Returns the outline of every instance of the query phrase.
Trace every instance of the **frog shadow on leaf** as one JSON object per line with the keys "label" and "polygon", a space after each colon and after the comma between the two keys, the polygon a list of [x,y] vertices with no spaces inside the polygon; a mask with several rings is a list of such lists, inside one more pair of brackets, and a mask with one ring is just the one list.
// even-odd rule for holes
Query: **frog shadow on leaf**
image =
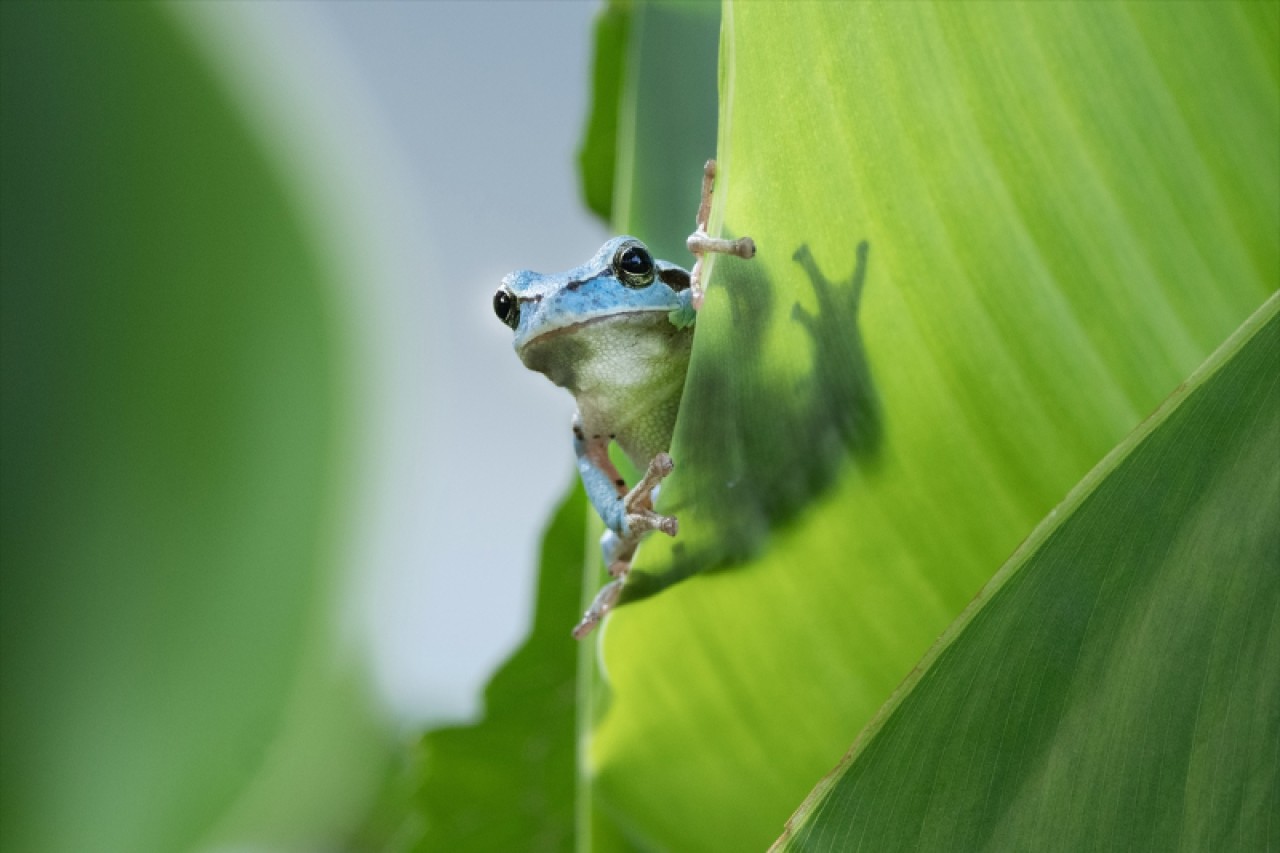
{"label": "frog shadow on leaf", "polygon": [[810,368],[789,382],[773,378],[764,342],[774,316],[775,291],[760,265],[727,257],[719,260],[732,323],[732,339],[718,339],[690,366],[681,406],[676,445],[680,475],[668,482],[663,506],[674,513],[691,510],[666,566],[633,571],[622,594],[622,602],[640,600],[697,573],[729,570],[761,552],[771,531],[793,522],[802,510],[850,472],[845,462],[851,458],[856,471],[867,472],[875,468],[884,433],[883,417],[859,326],[859,313],[868,270],[869,244],[864,239],[856,247],[854,269],[846,280],[828,280],[807,244],[800,245],[791,256],[813,290],[816,311],[793,302],[789,319],[805,331],[810,349]]}

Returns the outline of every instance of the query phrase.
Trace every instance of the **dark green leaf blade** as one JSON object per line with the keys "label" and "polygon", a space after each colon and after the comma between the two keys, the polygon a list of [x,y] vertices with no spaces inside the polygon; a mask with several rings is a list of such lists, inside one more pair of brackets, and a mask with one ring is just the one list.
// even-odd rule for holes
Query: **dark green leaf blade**
{"label": "dark green leaf blade", "polygon": [[575,714],[577,653],[568,631],[581,613],[581,580],[587,504],[582,489],[576,482],[556,511],[543,538],[535,615],[529,638],[492,678],[485,692],[486,715],[478,724],[434,730],[423,737],[419,764],[424,774],[415,798],[419,806],[410,822],[422,825],[422,835],[412,849],[436,851],[476,851],[511,850],[566,851],[574,849],[575,795]]}
{"label": "dark green leaf blade", "polygon": [[1280,297],[1274,297],[1161,410],[1100,465],[1044,524],[935,648],[834,773],[799,810],[780,846],[795,850],[1265,849],[1280,829],[1275,805],[1280,794],[1280,471]]}

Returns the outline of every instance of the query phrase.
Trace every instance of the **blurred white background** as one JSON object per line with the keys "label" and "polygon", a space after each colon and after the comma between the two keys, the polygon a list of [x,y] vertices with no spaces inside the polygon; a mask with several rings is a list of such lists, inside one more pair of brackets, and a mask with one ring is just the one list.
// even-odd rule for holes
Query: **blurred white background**
{"label": "blurred white background", "polygon": [[353,527],[350,582],[339,603],[355,644],[370,656],[376,692],[393,719],[405,727],[477,715],[483,683],[529,628],[537,542],[549,510],[573,476],[568,424],[573,408],[571,397],[522,367],[511,349],[509,331],[493,317],[490,297],[504,273],[520,267],[551,271],[578,265],[608,236],[580,201],[575,158],[588,107],[592,22],[599,5],[591,2],[247,3],[189,6],[180,12],[256,125],[347,283],[337,298],[353,328],[356,452],[350,478],[362,514]]}

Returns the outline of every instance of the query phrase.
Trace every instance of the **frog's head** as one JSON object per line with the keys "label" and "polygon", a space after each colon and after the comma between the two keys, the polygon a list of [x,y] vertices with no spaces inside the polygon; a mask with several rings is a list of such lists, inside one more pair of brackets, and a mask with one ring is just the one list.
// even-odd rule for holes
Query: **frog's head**
{"label": "frog's head", "polygon": [[571,340],[584,338],[583,331],[614,321],[665,319],[688,301],[689,274],[682,268],[654,258],[645,245],[634,237],[622,236],[608,240],[588,263],[564,273],[544,275],[523,269],[506,276],[492,300],[498,318],[515,331],[514,346],[523,361],[532,368],[546,371],[533,363],[546,361],[547,352],[562,349],[554,341],[564,341],[564,349],[572,348]]}

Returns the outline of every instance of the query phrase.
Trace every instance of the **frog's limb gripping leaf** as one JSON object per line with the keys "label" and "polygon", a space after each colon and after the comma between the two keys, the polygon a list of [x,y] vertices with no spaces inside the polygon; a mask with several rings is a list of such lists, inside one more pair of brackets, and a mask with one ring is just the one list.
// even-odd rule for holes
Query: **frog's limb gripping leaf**
{"label": "frog's limb gripping leaf", "polygon": [[678,523],[675,517],[659,515],[653,511],[653,502],[655,493],[662,480],[674,470],[674,462],[668,453],[660,452],[652,459],[642,479],[628,494],[623,500],[628,525],[633,532],[644,532],[655,529],[660,530],[670,536],[675,536],[678,531]]}
{"label": "frog's limb gripping leaf", "polygon": [[702,282],[704,255],[711,252],[734,255],[746,259],[754,257],[756,250],[754,242],[749,236],[733,240],[709,237],[707,230],[717,162],[713,159],[705,163],[700,204],[696,218],[696,231],[687,238],[687,249],[697,257],[690,275],[691,304],[694,311],[700,309],[705,295]]}
{"label": "frog's limb gripping leaf", "polygon": [[588,635],[617,602],[630,570],[630,562],[640,541],[649,531],[657,530],[674,537],[679,531],[676,517],[660,515],[653,510],[653,500],[662,481],[674,468],[674,463],[668,453],[660,452],[651,460],[643,477],[627,494],[618,499],[622,509],[620,528],[607,531],[601,542],[604,558],[610,575],[615,578],[599,591],[572,634],[578,640]]}

